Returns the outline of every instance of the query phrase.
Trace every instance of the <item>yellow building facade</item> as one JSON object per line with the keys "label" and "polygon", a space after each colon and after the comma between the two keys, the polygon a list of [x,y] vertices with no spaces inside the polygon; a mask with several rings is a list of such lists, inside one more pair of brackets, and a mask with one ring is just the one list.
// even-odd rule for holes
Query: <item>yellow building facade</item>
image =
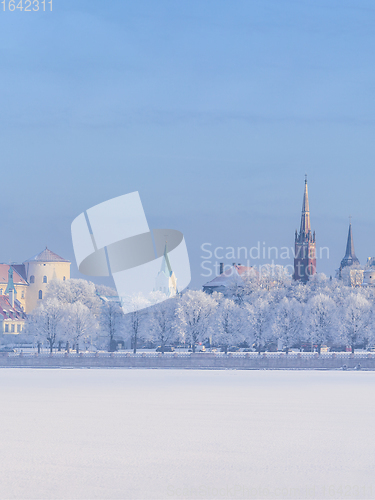
{"label": "yellow building facade", "polygon": [[71,263],[51,251],[46,246],[46,249],[30,259],[24,262],[25,270],[28,286],[26,297],[26,307],[25,312],[28,313],[32,311],[43,299],[45,295],[48,283],[53,279],[62,280],[64,281],[70,278],[70,267]]}
{"label": "yellow building facade", "polygon": [[27,260],[22,264],[0,264],[0,295],[8,295],[8,282],[13,281],[13,287],[15,291],[14,299],[19,303],[25,313],[30,313],[44,299],[48,284],[51,280],[55,279],[64,281],[70,279],[70,261],[66,260],[50,250],[46,247],[42,252]]}

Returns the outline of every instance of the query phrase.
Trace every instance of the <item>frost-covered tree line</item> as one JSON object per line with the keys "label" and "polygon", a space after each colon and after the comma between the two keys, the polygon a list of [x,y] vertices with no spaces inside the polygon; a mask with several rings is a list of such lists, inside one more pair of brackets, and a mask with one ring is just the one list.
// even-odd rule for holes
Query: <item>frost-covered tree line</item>
{"label": "frost-covered tree line", "polygon": [[[28,336],[34,338],[35,343],[47,345],[51,352],[54,348],[67,349],[74,348],[78,351],[83,348],[87,349],[94,344],[106,344],[110,346],[111,342],[120,331],[122,312],[118,303],[109,300],[103,301],[99,295],[110,296],[116,294],[115,290],[81,279],[71,279],[64,281],[54,280],[49,283],[45,298],[40,304],[27,318],[25,331]],[[101,338],[104,334],[105,340]]]}
{"label": "frost-covered tree line", "polygon": [[[373,288],[354,288],[344,285],[342,281],[329,279],[323,274],[315,274],[306,285],[290,280],[281,266],[271,268],[260,276],[253,272],[243,279],[243,284],[235,282],[223,293],[208,294],[202,291],[188,290],[174,298],[160,302],[159,292],[147,300],[142,297],[133,298],[134,310],[125,315],[117,301],[105,300],[98,297],[114,295],[116,291],[82,280],[52,281],[49,286],[46,298],[28,318],[26,331],[51,349],[68,345],[81,349],[91,346],[113,350],[119,341],[125,341],[132,346],[134,352],[145,343],[150,342],[161,347],[162,353],[169,344],[182,344],[189,347],[194,351],[199,344],[203,343],[219,347],[225,351],[234,346],[241,346],[261,352],[266,349],[283,348],[286,352],[293,347],[320,350],[322,345],[337,346],[350,346],[353,352],[356,347],[375,345],[375,325],[374,310],[375,292]],[[151,306],[139,310],[139,304]]]}

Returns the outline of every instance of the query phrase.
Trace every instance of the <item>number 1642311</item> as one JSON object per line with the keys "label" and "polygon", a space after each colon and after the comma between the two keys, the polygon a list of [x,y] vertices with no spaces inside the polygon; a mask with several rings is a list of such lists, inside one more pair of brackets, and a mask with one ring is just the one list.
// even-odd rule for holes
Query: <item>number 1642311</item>
{"label": "number 1642311", "polygon": [[2,11],[21,11],[26,12],[39,11],[52,11],[52,0],[2,0],[0,3],[3,7]]}

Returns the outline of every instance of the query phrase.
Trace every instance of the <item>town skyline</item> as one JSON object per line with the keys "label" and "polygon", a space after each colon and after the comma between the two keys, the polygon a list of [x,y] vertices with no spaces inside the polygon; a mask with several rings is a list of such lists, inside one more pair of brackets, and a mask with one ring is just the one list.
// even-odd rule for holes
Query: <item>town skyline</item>
{"label": "town skyline", "polygon": [[374,11],[372,1],[324,3],[268,2],[234,1],[229,9],[221,2],[191,2],[187,7],[162,0],[157,7],[150,0],[138,5],[114,0],[104,11],[97,2],[68,0],[55,6],[53,12],[3,12],[0,22],[1,32],[7,42],[2,59],[3,76],[0,86],[2,105],[0,144],[5,178],[9,180],[0,200],[3,216],[3,238],[0,262],[22,262],[47,246],[72,262],[72,277],[79,277],[71,243],[70,222],[86,208],[127,193],[140,191],[150,227],[178,228],[185,236],[192,268],[192,286],[200,287],[205,279],[200,277],[201,245],[208,241],[214,246],[255,247],[258,241],[270,247],[290,247],[299,222],[304,174],[309,178],[311,220],[317,235],[316,245],[330,248],[330,257],[318,262],[318,271],[333,275],[344,255],[349,215],[353,215],[353,230],[357,256],[362,264],[375,253],[373,195],[375,152],[373,146],[374,113],[373,84],[375,79],[372,49],[375,35],[368,18]]}
{"label": "town skyline", "polygon": [[[236,247],[232,245],[213,247],[213,244],[208,242],[202,243],[200,247],[201,254],[200,269],[200,275],[197,277],[197,269],[193,270],[191,287],[199,288],[205,284],[205,278],[217,276],[219,272],[220,264],[223,263],[226,269],[235,262],[254,267],[261,267],[268,264],[285,266],[291,276],[295,273],[295,266],[293,262],[300,253],[296,250],[293,245],[277,247],[271,244],[267,245],[265,241],[257,240],[255,245],[251,246],[240,246]],[[333,263],[333,268],[331,272],[325,272],[324,269],[328,269],[327,262],[332,263],[331,253],[332,249],[327,246],[318,245],[316,249],[316,258],[315,271],[319,273],[322,272],[329,277],[336,277],[347,248],[349,238],[353,241],[352,217],[351,214],[348,218],[347,232],[345,242],[342,246],[342,258],[337,262]],[[112,277],[106,278],[101,278],[81,274],[78,269],[74,269],[76,265],[73,252],[73,257],[71,261],[73,270],[72,278],[82,278],[95,283],[103,284],[114,287],[114,283]],[[304,221],[304,209],[306,200],[307,178],[307,174],[305,174],[305,190],[303,194],[302,207],[300,226],[300,232]],[[367,263],[374,256],[369,253],[366,258],[360,261],[361,268],[365,268]],[[28,260],[17,261],[10,259],[2,264],[19,264]],[[309,202],[307,198],[308,214],[308,224],[310,228],[310,217]],[[335,256],[340,252],[336,247],[333,252]],[[210,253],[210,260],[204,260]],[[323,269],[318,268],[323,263]],[[296,236],[298,232],[296,228],[295,232]],[[221,255],[217,254],[221,251]]]}

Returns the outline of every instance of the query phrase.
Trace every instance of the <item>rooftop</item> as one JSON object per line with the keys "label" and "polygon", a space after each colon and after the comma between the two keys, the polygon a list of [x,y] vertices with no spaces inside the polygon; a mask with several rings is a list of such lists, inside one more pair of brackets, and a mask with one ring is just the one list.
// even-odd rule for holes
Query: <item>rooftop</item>
{"label": "rooftop", "polygon": [[25,318],[25,314],[22,310],[18,301],[16,300],[14,303],[14,307],[12,307],[7,296],[3,295],[0,295],[0,320],[4,320],[8,319],[15,320],[20,320]]}
{"label": "rooftop", "polygon": [[22,265],[18,265],[0,264],[0,285],[9,283],[8,282],[8,276],[9,268],[12,267],[13,269],[13,280],[14,284],[27,284],[23,267]]}
{"label": "rooftop", "polygon": [[235,264],[231,266],[231,267],[227,269],[221,274],[210,281],[204,284],[203,287],[216,287],[227,286],[233,282],[242,283],[244,278],[250,273],[254,273],[254,268]]}
{"label": "rooftop", "polygon": [[67,260],[66,260],[50,250],[46,247],[43,251],[34,256],[24,262],[32,262],[36,261],[43,262],[71,262]]}

